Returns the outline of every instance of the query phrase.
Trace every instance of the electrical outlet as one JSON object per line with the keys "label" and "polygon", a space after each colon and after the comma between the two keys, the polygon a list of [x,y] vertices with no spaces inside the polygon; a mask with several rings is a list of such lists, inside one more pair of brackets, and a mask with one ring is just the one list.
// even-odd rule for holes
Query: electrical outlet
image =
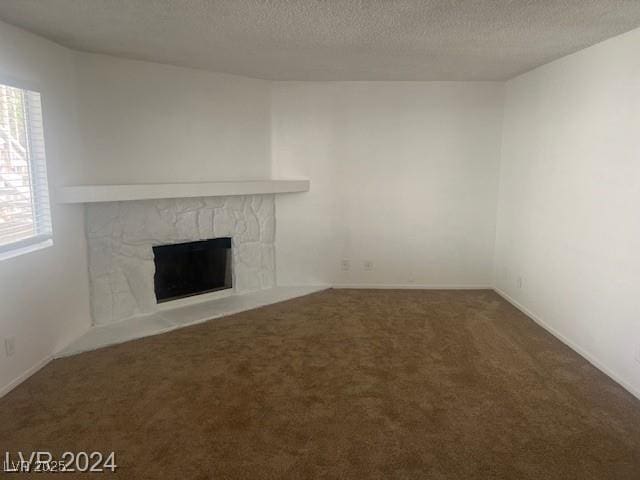
{"label": "electrical outlet", "polygon": [[640,348],[639,346],[636,350],[636,353],[635,358],[636,362],[640,363]]}
{"label": "electrical outlet", "polygon": [[14,355],[15,351],[15,337],[7,337],[9,338],[5,338],[5,352],[7,357],[10,357]]}
{"label": "electrical outlet", "polygon": [[349,271],[350,269],[350,261],[347,259],[343,259],[341,262],[341,270],[344,271]]}
{"label": "electrical outlet", "polygon": [[364,269],[365,271],[369,271],[373,270],[373,262],[368,260],[367,260],[363,262]]}
{"label": "electrical outlet", "polygon": [[523,285],[523,280],[521,276],[518,276],[516,280],[516,285],[518,289],[521,289]]}

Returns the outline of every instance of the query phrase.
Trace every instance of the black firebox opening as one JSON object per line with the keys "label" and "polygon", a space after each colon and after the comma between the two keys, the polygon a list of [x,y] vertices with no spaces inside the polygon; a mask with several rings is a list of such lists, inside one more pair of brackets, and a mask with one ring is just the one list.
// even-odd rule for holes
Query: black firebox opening
{"label": "black firebox opening", "polygon": [[154,277],[155,292],[158,303],[199,294],[232,288],[231,261],[231,237],[225,237],[207,240],[168,245],[153,246],[155,267],[156,269]]}

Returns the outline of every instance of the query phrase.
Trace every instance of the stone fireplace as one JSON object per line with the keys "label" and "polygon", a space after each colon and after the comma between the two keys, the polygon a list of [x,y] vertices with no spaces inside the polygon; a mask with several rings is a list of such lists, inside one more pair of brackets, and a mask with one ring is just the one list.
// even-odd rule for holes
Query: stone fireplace
{"label": "stone fireplace", "polygon": [[92,313],[94,325],[102,325],[157,311],[158,304],[154,290],[155,265],[153,246],[175,244],[226,237],[231,237],[233,293],[242,293],[275,287],[275,206],[273,194],[255,195],[125,201],[86,204],[86,216]]}

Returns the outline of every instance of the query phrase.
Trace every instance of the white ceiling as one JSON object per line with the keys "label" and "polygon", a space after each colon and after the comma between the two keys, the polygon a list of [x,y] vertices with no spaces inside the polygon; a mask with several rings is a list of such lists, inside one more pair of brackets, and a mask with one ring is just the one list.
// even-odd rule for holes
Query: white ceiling
{"label": "white ceiling", "polygon": [[602,40],[640,26],[640,0],[282,0],[0,0],[0,19],[47,37],[63,45],[80,50],[269,79],[290,80],[503,80]]}

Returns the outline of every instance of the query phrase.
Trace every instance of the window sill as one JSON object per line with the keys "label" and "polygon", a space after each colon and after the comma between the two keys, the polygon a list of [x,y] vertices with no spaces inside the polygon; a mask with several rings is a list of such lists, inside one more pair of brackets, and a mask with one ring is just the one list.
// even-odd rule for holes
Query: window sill
{"label": "window sill", "polygon": [[53,246],[53,239],[47,239],[40,242],[33,244],[25,246],[15,248],[4,252],[0,252],[0,261],[5,260],[26,254],[47,248]]}

